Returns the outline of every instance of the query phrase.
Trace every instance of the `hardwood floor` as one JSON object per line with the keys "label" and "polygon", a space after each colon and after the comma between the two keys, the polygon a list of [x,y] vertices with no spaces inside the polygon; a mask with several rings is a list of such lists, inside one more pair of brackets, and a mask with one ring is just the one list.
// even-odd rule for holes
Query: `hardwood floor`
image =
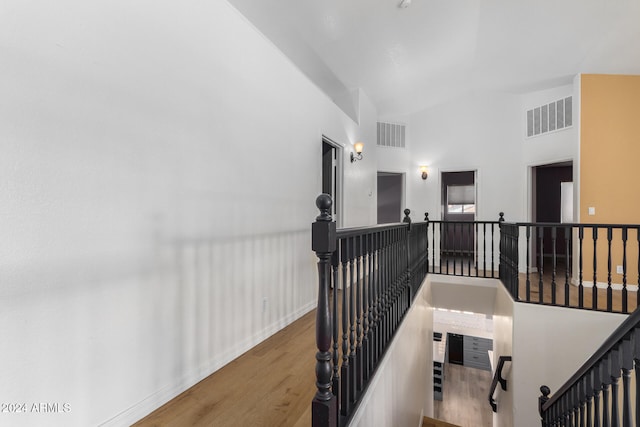
{"label": "hardwood floor", "polygon": [[311,404],[315,391],[315,314],[314,310],[183,393],[138,422],[134,426],[174,426],[178,427],[191,426],[309,426],[311,422]]}
{"label": "hardwood floor", "polygon": [[445,377],[443,387],[443,401],[434,401],[434,418],[463,427],[493,427],[493,414],[487,398],[492,379],[491,372],[453,364],[445,363]]}

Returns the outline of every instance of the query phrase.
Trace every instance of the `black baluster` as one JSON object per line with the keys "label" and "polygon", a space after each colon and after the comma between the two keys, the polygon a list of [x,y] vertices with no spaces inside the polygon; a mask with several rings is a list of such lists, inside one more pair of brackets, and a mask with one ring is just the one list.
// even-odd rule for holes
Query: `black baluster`
{"label": "black baluster", "polygon": [[630,381],[631,383],[631,371],[633,368],[633,358],[631,342],[631,337],[623,339],[622,348],[622,378],[623,382],[622,423],[623,427],[631,427],[633,422],[632,418]]}
{"label": "black baluster", "polygon": [[476,277],[479,277],[479,261],[478,257],[479,247],[479,224],[476,220],[475,225],[475,229],[474,240],[475,244],[474,261],[475,269],[476,273]]}
{"label": "black baluster", "polygon": [[331,390],[332,377],[331,358],[331,332],[332,334],[329,297],[329,266],[332,254],[336,249],[336,224],[332,220],[331,213],[332,201],[330,195],[322,194],[316,200],[316,206],[321,212],[312,226],[312,250],[316,252],[318,259],[318,273],[319,279],[318,302],[316,313],[316,342],[318,350],[316,354],[316,382],[317,390],[312,403],[312,423],[313,427],[328,426],[336,427],[337,423],[337,401]]}
{"label": "black baluster", "polygon": [[598,304],[597,299],[598,301],[597,284],[597,247],[598,229],[596,225],[592,227],[593,251],[593,277],[592,300],[592,308],[596,311],[598,308]]}
{"label": "black baluster", "polygon": [[579,242],[579,308],[584,308],[584,296],[583,275],[583,246],[584,230],[583,226],[579,226],[578,230]]}
{"label": "black baluster", "polygon": [[570,306],[570,292],[569,277],[570,255],[570,250],[569,246],[570,238],[569,240],[571,228],[567,227],[564,229],[565,245],[565,306],[568,307]]}
{"label": "black baluster", "polygon": [[377,296],[377,288],[376,275],[377,269],[376,264],[377,260],[376,256],[377,250],[377,232],[373,232],[371,236],[371,258],[370,273],[371,277],[370,302],[370,311],[369,315],[370,319],[370,340],[369,347],[370,349],[369,354],[370,364],[369,375],[373,374],[376,364],[375,354],[376,344],[376,334],[377,316],[376,312]]}
{"label": "black baluster", "polygon": [[544,257],[543,259],[544,253],[544,227],[538,227],[539,237],[539,254],[540,254],[538,263],[539,281],[538,285],[539,291],[539,302],[542,303],[544,302],[543,285]]}
{"label": "black baluster", "polygon": [[340,401],[339,392],[340,383],[339,366],[339,329],[340,325],[339,320],[339,299],[338,295],[339,273],[338,267],[339,261],[339,251],[335,250],[332,255],[331,264],[333,272],[333,287],[332,291],[333,295],[332,319],[333,339],[333,375],[332,390],[338,402]]}
{"label": "black baluster", "polygon": [[552,305],[556,305],[556,278],[557,256],[556,251],[557,229],[555,226],[551,226],[552,250],[552,280],[551,284],[552,290]]}
{"label": "black baluster", "polygon": [[635,328],[633,331],[634,339],[634,343],[632,355],[633,355],[634,366],[635,376],[635,394],[636,398],[635,405],[635,425],[640,427],[640,328]]}
{"label": "black baluster", "polygon": [[622,227],[623,253],[622,267],[623,271],[622,284],[623,287],[622,292],[622,313],[628,313],[628,305],[627,282],[627,277],[626,273],[627,269],[627,245],[628,231],[626,227]]}
{"label": "black baluster", "polygon": [[[639,226],[636,230],[637,241],[638,255],[637,265],[638,269],[638,289],[636,293],[637,297],[636,298],[636,307],[640,307],[640,228]],[[637,425],[640,426],[640,424]]]}
{"label": "black baluster", "polygon": [[608,252],[607,267],[608,271],[607,282],[607,311],[610,312],[612,311],[612,301],[613,297],[612,294],[612,279],[611,270],[612,264],[611,253],[612,231],[612,227],[607,227],[607,238]]}
{"label": "black baluster", "polygon": [[473,255],[473,248],[474,244],[472,240],[473,232],[473,223],[468,223],[467,226],[468,233],[467,234],[467,247],[469,251],[467,255],[467,276],[471,276],[471,259]]}
{"label": "black baluster", "polygon": [[611,351],[610,362],[611,390],[611,400],[612,404],[611,413],[611,427],[619,427],[619,420],[618,397],[618,384],[621,373],[620,370],[621,369],[620,364],[619,351],[615,349]]}
{"label": "black baluster", "polygon": [[[429,270],[429,227],[430,223],[429,220],[428,213],[425,213],[425,220],[426,224],[425,228],[426,234],[426,242],[425,240],[426,248],[426,271],[428,274]],[[433,261],[432,264],[433,266]]]}
{"label": "black baluster", "polygon": [[527,225],[526,228],[526,292],[525,290],[526,298],[526,302],[530,302],[531,298],[530,297],[530,244],[530,225]]}
{"label": "black baluster", "polygon": [[494,265],[495,254],[495,250],[493,248],[494,245],[493,242],[495,238],[495,230],[494,225],[495,224],[491,223],[491,277],[495,278],[496,277],[495,273],[496,269]]}
{"label": "black baluster", "polygon": [[369,330],[370,326],[369,321],[369,316],[370,304],[369,302],[371,281],[370,270],[370,240],[371,234],[362,235],[363,243],[363,252],[364,256],[363,261],[363,289],[362,293],[363,303],[363,322],[362,345],[362,371],[363,381],[367,381],[369,377],[368,375],[370,370],[369,357]]}
{"label": "black baluster", "polygon": [[585,384],[586,402],[586,425],[589,427],[593,426],[592,410],[593,388],[592,382],[593,374],[593,368],[587,375],[584,380]]}
{"label": "black baluster", "polygon": [[609,394],[609,389],[611,382],[611,375],[609,369],[609,364],[606,358],[601,365],[602,370],[602,390],[603,398],[602,396],[603,406],[602,412],[603,414],[603,427],[611,427],[610,423],[611,419],[610,415]]}
{"label": "black baluster", "polygon": [[350,384],[349,391],[350,412],[353,404],[357,397],[356,393],[357,385],[357,377],[356,373],[358,368],[356,358],[357,353],[356,316],[356,307],[357,301],[356,299],[357,281],[355,265],[356,253],[356,241],[355,237],[348,238],[349,256],[350,288],[350,298],[349,323],[350,327],[349,340],[350,345],[349,360],[350,369],[349,384]]}
{"label": "black baluster", "polygon": [[453,255],[453,276],[457,275],[457,260],[456,237],[458,236],[457,231],[457,227],[458,223],[454,221],[453,226],[453,239],[452,243],[453,247],[452,249]]}
{"label": "black baluster", "polygon": [[363,381],[363,369],[362,365],[363,361],[362,354],[362,307],[363,299],[362,295],[363,289],[363,277],[361,273],[362,255],[362,243],[363,237],[359,236],[355,239],[356,249],[356,272],[356,317],[357,321],[356,334],[356,386],[357,390],[361,390]]}
{"label": "black baluster", "polygon": [[600,363],[594,366],[593,371],[593,383],[594,411],[594,427],[601,427],[600,397],[600,393],[602,389],[602,385]]}
{"label": "black baluster", "polygon": [[349,348],[348,333],[349,329],[348,320],[348,309],[349,305],[348,294],[348,253],[347,240],[343,238],[340,242],[340,255],[341,263],[340,267],[342,272],[342,314],[341,318],[342,322],[342,356],[341,377],[340,406],[342,416],[347,416],[349,394],[348,396],[349,382],[349,358],[348,360]]}
{"label": "black baluster", "polygon": [[[447,227],[445,227],[445,234],[443,239],[443,224],[441,220],[439,223],[439,245],[440,249],[439,268],[439,273],[442,274],[442,265],[444,256],[443,253],[443,240],[447,239]],[[447,267],[447,272],[446,272],[448,275],[448,264]],[[640,279],[640,274],[639,276],[639,281]]]}
{"label": "black baluster", "polygon": [[580,388],[578,383],[571,388],[573,392],[571,395],[571,399],[573,400],[573,425],[577,427],[580,421]]}
{"label": "black baluster", "polygon": [[[487,274],[487,268],[486,245],[487,235],[486,237],[487,232],[486,227],[486,222],[483,222],[483,270],[484,272],[483,277],[488,277]],[[493,277],[493,273],[492,271],[491,277]],[[492,234],[492,238],[493,240],[493,236]]]}

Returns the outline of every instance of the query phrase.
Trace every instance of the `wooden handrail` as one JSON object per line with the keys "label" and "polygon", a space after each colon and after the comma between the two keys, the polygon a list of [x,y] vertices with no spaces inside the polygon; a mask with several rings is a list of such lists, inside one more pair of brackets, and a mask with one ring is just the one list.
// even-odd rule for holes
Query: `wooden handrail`
{"label": "wooden handrail", "polygon": [[505,391],[507,390],[507,380],[502,377],[502,370],[506,361],[512,361],[512,356],[500,356],[497,368],[492,381],[488,397],[491,406],[493,410],[493,412],[497,412],[497,403],[493,397],[493,395],[496,389],[498,382],[500,383],[502,389]]}

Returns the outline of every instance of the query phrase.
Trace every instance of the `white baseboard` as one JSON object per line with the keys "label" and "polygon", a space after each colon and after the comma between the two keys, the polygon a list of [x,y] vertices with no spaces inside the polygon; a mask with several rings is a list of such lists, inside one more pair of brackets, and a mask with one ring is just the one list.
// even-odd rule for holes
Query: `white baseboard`
{"label": "white baseboard", "polygon": [[162,388],[141,401],[99,425],[107,427],[115,426],[130,425],[134,423],[204,379],[236,358],[317,307],[314,301],[305,305],[296,311],[275,322],[239,343],[235,346],[222,354],[216,356],[210,361],[192,370],[171,384]]}
{"label": "white baseboard", "polygon": [[[626,284],[627,291],[634,292],[638,291],[638,284]],[[608,283],[602,282],[597,282],[595,286],[599,289],[608,289]],[[582,286],[585,288],[593,288],[594,285],[592,281],[584,281],[583,279]],[[613,283],[611,285],[612,289],[617,290],[623,290],[623,284]],[[577,287],[580,285],[576,279],[571,279],[571,285]]]}

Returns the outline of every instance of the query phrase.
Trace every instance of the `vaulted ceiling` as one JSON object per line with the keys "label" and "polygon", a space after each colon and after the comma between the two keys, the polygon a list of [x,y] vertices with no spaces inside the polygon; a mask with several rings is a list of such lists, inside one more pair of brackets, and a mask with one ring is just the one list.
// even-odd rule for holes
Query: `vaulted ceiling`
{"label": "vaulted ceiling", "polygon": [[229,0],[245,17],[281,50],[319,87],[335,100],[360,87],[376,105],[380,117],[392,117],[421,110],[472,91],[494,90],[520,93],[570,83],[576,73],[611,73],[640,74],[640,0],[412,0],[407,8],[399,7],[400,0]]}

